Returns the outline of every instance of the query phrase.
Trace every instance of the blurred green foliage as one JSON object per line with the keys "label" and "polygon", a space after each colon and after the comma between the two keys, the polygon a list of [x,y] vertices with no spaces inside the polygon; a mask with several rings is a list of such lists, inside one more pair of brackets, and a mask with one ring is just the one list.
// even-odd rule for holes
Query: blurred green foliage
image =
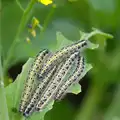
{"label": "blurred green foliage", "polygon": [[[61,32],[64,36],[64,37],[70,41],[74,41],[80,39],[80,31],[90,32],[92,27],[97,28],[107,33],[111,33],[114,37],[113,39],[108,39],[105,44],[105,47],[100,47],[98,50],[94,51],[89,50],[86,52],[88,60],[93,66],[93,70],[89,73],[90,83],[89,88],[83,100],[81,105],[79,106],[77,110],[71,105],[69,101],[65,99],[61,102],[55,104],[53,109],[46,114],[45,119],[48,120],[57,120],[61,119],[65,120],[69,119],[70,120],[120,120],[120,102],[119,104],[120,99],[119,95],[120,91],[119,86],[120,88],[120,73],[119,75],[120,69],[120,31],[120,0],[55,0],[54,3],[58,6],[55,8],[53,8],[52,5],[46,6],[39,4],[35,4],[34,8],[32,9],[28,23],[30,23],[33,17],[39,18],[41,26],[44,26],[44,30],[41,35],[39,28],[37,31],[37,35],[35,38],[31,38],[31,43],[26,42],[26,37],[31,35],[27,33],[28,28],[26,24],[26,26],[20,37],[20,42],[15,48],[13,55],[12,61],[9,66],[9,68],[21,61],[27,61],[28,58],[36,55],[40,49],[47,48],[54,51],[58,49],[57,44],[56,32]],[[7,57],[7,53],[9,50],[10,46],[13,41],[15,37],[16,32],[18,28],[22,14],[22,10],[20,8],[17,4],[15,0],[2,0],[2,7],[0,7],[1,36],[2,44],[2,52],[3,50],[2,57],[3,59]],[[97,39],[99,42],[99,44],[103,44],[104,37],[100,36],[96,36],[90,39],[94,40],[93,41]],[[29,0],[20,0],[20,2],[25,9],[28,4]],[[8,81],[7,76],[5,81]]]}

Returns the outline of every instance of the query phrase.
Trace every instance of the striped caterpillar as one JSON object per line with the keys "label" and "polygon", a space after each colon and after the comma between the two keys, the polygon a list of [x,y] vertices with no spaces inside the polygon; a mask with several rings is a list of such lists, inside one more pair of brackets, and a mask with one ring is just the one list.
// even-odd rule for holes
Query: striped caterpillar
{"label": "striped caterpillar", "polygon": [[85,61],[83,57],[80,57],[78,63],[76,70],[73,75],[71,75],[67,81],[63,82],[60,88],[56,94],[55,99],[56,100],[61,100],[65,95],[66,94],[68,89],[74,84],[78,82],[80,82],[78,81],[82,78],[80,78],[83,72],[84,72],[85,66]]}
{"label": "striped caterpillar", "polygon": [[85,48],[89,48],[89,47],[91,43],[87,40],[83,40],[79,41],[62,49],[59,51],[58,51],[54,54],[47,60],[45,65],[44,66],[39,75],[40,78],[43,78],[54,65],[58,64],[62,61],[68,57],[72,54],[76,52],[82,52]]}
{"label": "striped caterpillar", "polygon": [[24,114],[23,115],[27,117],[28,116],[33,113],[31,112],[34,112],[34,109],[36,105],[39,100],[41,93],[42,93],[49,82],[50,79],[55,71],[56,67],[54,67],[47,75],[39,85],[37,85],[37,87],[35,91],[34,92],[33,96],[32,96],[30,101],[29,102],[29,103],[24,111]]}
{"label": "striped caterpillar", "polygon": [[27,79],[26,79],[24,88],[21,99],[20,104],[19,111],[22,112],[24,111],[25,107],[26,107],[31,95],[31,94],[33,91],[35,85],[35,81],[37,78],[37,74],[40,70],[42,66],[43,62],[47,57],[50,53],[48,50],[44,50],[38,54],[35,59],[32,65],[31,66],[30,70],[29,70]]}
{"label": "striped caterpillar", "polygon": [[61,68],[61,66],[64,64],[62,63],[58,66],[53,67],[51,71],[46,75],[48,76],[44,76],[46,77],[42,80],[42,83],[38,84],[38,85],[35,91],[34,92],[34,93],[28,105],[24,111],[23,115],[26,117],[27,117],[32,114],[35,110],[36,105],[38,102],[40,98],[43,91],[44,91],[48,84],[52,79],[52,76],[54,78],[57,74]]}
{"label": "striped caterpillar", "polygon": [[[67,92],[68,88],[74,84],[74,83],[79,81],[79,78],[84,70],[85,66],[84,58],[79,56],[79,52],[80,54],[84,49],[89,47],[89,41],[87,40],[81,40],[58,51],[53,54],[49,54],[51,53],[47,50],[45,50],[38,54],[34,61],[28,74],[28,77],[26,81],[25,86],[21,100],[20,105],[19,111],[22,112],[25,117],[27,117],[31,115],[34,111],[42,111],[48,105],[51,100],[59,100],[63,98]],[[71,69],[72,69],[72,65],[76,62],[74,61],[77,61],[77,66],[73,74],[65,81],[63,81],[70,68]],[[37,85],[35,86],[34,84],[37,78],[41,82]]]}
{"label": "striped caterpillar", "polygon": [[56,93],[57,90],[58,92],[59,87],[61,84],[63,79],[67,73],[68,72],[68,68],[69,70],[78,56],[78,52],[76,52],[73,54],[67,59],[65,63],[60,70],[57,75],[50,83],[45,91],[44,93],[43,91],[43,95],[42,95],[40,100],[36,106],[36,110],[39,111],[43,110],[54,97],[54,96]]}

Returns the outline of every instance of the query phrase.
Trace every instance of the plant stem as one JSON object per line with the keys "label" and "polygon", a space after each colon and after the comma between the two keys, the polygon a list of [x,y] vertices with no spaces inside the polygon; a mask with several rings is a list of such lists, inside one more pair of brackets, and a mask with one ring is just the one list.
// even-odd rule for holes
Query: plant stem
{"label": "plant stem", "polygon": [[91,86],[88,91],[87,95],[83,101],[85,102],[83,103],[81,108],[80,109],[79,111],[78,109],[78,113],[75,119],[76,120],[91,120],[93,116],[96,109],[97,105],[101,98],[101,96],[103,92],[105,89],[105,88],[101,83],[101,87],[95,87],[98,85],[95,84]]}
{"label": "plant stem", "polygon": [[120,103],[119,105],[120,101],[120,84],[118,84],[116,89],[115,94],[113,98],[112,102],[108,108],[108,109],[104,116],[104,120],[111,120],[111,119],[115,120],[119,120],[120,116],[119,112],[120,114]]}
{"label": "plant stem", "polygon": [[56,7],[53,6],[55,5],[53,5],[45,20],[40,34],[40,38],[41,40],[43,36],[46,29],[51,18],[54,13]]}
{"label": "plant stem", "polygon": [[83,34],[80,39],[82,40],[83,39],[89,40],[90,38],[98,34],[99,35],[101,35],[107,38],[113,39],[112,38],[114,37],[112,35],[105,33],[97,29],[93,28],[92,29],[93,31],[92,32],[88,34],[87,32],[87,34]]}
{"label": "plant stem", "polygon": [[19,0],[16,0],[17,5],[19,6],[22,11],[24,11],[24,9],[21,4]]}
{"label": "plant stem", "polygon": [[[1,53],[2,48],[1,43],[2,43],[1,40],[1,26],[0,29],[0,120],[9,120],[8,111],[6,100],[6,97],[4,87],[4,81],[2,68],[1,55],[2,51]],[[1,4],[2,4],[1,1],[2,0],[0,0],[0,9],[2,5]],[[0,27],[1,25],[1,19],[0,20]],[[0,13],[0,18],[1,18],[1,14]]]}
{"label": "plant stem", "polygon": [[37,0],[31,0],[27,7],[23,13],[23,15],[20,22],[17,33],[13,42],[8,51],[6,60],[4,62],[4,67],[3,65],[4,70],[4,74],[5,74],[9,66],[8,66],[13,56],[15,46],[20,42],[20,38],[19,40],[20,35],[24,28],[26,24],[29,17],[30,12],[32,8],[36,1]]}
{"label": "plant stem", "polygon": [[3,80],[4,82],[2,70],[1,59],[1,55],[0,57],[0,120],[9,120],[8,110],[7,105],[5,91],[4,87],[4,83]]}

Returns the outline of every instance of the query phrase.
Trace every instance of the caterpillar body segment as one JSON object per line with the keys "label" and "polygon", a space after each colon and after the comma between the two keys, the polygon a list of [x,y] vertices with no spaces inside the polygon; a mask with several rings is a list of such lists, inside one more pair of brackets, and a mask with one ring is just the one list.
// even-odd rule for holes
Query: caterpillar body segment
{"label": "caterpillar body segment", "polygon": [[79,41],[62,49],[59,51],[58,51],[47,60],[46,64],[42,70],[40,74],[41,78],[46,74],[47,74],[47,73],[51,68],[53,66],[56,64],[58,64],[62,61],[68,57],[72,54],[76,52],[81,52],[86,48],[89,46],[89,41],[87,40],[83,40]]}
{"label": "caterpillar body segment", "polygon": [[47,74],[47,77],[46,75],[42,82],[38,85],[32,96],[30,101],[25,110],[23,114],[26,118],[27,117],[33,113],[35,109],[35,107],[40,98],[41,94],[44,90],[51,79],[56,69],[56,67],[52,67],[54,68]]}
{"label": "caterpillar body segment", "polygon": [[23,113],[24,109],[25,109],[30,98],[31,94],[33,91],[35,83],[35,79],[36,81],[38,71],[40,71],[43,63],[44,59],[46,59],[46,57],[51,53],[47,50],[43,50],[42,52],[38,53],[38,54],[35,59],[32,65],[31,66],[30,70],[29,70],[27,79],[26,79],[24,88],[21,99],[20,104],[19,111]]}
{"label": "caterpillar body segment", "polygon": [[63,82],[60,88],[56,94],[55,99],[56,100],[60,100],[66,95],[67,91],[69,88],[70,87],[74,84],[78,82],[81,75],[84,71],[85,67],[85,61],[83,57],[81,57],[79,61],[77,62],[79,62],[77,66],[77,68],[73,75],[69,77],[69,79],[65,82]]}
{"label": "caterpillar body segment", "polygon": [[42,95],[40,100],[36,106],[36,110],[39,111],[43,110],[48,104],[53,98],[54,100],[54,96],[58,90],[60,85],[61,85],[62,81],[66,75],[68,71],[71,67],[75,61],[75,60],[78,56],[79,53],[78,52],[74,52],[76,53],[72,54],[61,68],[57,75],[56,77],[55,75],[55,77],[50,83],[45,91],[44,93],[43,91],[43,95]]}

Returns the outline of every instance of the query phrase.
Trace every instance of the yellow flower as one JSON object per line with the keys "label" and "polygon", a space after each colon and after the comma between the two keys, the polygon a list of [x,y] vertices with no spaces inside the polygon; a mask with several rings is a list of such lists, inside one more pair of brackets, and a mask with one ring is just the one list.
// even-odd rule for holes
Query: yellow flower
{"label": "yellow flower", "polygon": [[45,5],[48,5],[52,3],[52,0],[38,0],[38,2],[40,2]]}
{"label": "yellow flower", "polygon": [[32,23],[32,27],[34,30],[36,26],[39,25],[39,20],[35,18],[34,17]]}

